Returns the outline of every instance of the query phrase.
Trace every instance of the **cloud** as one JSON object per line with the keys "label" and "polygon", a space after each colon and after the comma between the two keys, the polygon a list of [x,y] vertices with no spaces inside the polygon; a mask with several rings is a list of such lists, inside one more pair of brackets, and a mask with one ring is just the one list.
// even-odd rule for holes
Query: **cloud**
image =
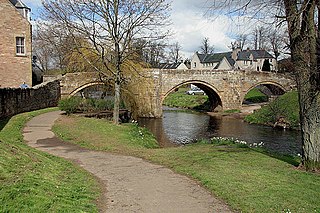
{"label": "cloud", "polygon": [[[201,42],[204,37],[208,37],[211,45],[214,45],[216,52],[228,51],[228,47],[233,39],[231,37],[232,33],[229,33],[235,30],[231,27],[231,22],[230,18],[222,15],[215,17],[215,19],[210,20],[206,17],[204,15],[207,10],[206,5],[207,0],[173,0],[172,5],[171,17],[173,24],[172,26],[174,34],[170,43],[179,42],[183,49],[184,56],[190,58],[194,52],[200,49]],[[39,13],[39,9],[42,5],[41,0],[23,0],[25,4],[29,6],[32,10],[32,18],[36,19],[40,18]]]}
{"label": "cloud", "polygon": [[228,17],[221,15],[212,20],[207,19],[204,15],[206,9],[203,7],[201,2],[205,2],[205,0],[196,1],[194,0],[175,0],[172,6],[172,14],[171,16],[173,24],[174,38],[174,42],[179,42],[181,45],[185,56],[190,58],[193,53],[200,49],[201,43],[203,38],[208,37],[211,45],[215,46],[215,52],[228,51],[228,46],[232,40],[228,35],[231,35],[228,33],[230,29],[231,21]]}

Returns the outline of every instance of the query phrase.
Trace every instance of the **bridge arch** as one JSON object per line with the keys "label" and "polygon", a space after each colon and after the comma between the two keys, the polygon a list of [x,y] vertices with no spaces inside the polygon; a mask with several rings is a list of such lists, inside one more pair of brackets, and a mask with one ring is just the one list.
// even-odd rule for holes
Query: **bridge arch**
{"label": "bridge arch", "polygon": [[262,81],[257,83],[256,83],[248,88],[244,91],[241,98],[241,99],[243,103],[246,94],[251,90],[259,86],[264,86],[269,90],[271,94],[265,94],[270,97],[271,95],[275,96],[282,95],[287,92],[287,89],[281,84],[277,82],[273,81]]}
{"label": "bridge arch", "polygon": [[162,106],[163,102],[168,95],[173,92],[180,87],[186,85],[192,84],[203,90],[206,94],[208,96],[209,100],[212,110],[213,111],[217,106],[221,106],[222,108],[222,103],[221,96],[216,88],[207,82],[203,81],[195,80],[187,80],[189,81],[185,81],[173,86],[167,91],[165,91],[164,95],[163,95],[161,100],[161,104]]}
{"label": "bridge arch", "polygon": [[72,97],[73,96],[80,91],[88,87],[98,85],[103,85],[104,83],[100,81],[101,82],[93,82],[87,83],[77,88],[71,92],[68,96],[68,97]]}

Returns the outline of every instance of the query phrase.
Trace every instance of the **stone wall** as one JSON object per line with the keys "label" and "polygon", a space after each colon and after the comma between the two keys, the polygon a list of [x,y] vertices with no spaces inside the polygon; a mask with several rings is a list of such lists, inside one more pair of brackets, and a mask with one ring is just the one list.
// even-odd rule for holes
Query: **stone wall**
{"label": "stone wall", "polygon": [[58,102],[60,98],[60,83],[57,79],[56,81],[48,82],[38,85],[32,88],[27,89],[13,88],[6,88],[0,89],[0,119],[11,116],[15,114],[51,107],[57,106]]}

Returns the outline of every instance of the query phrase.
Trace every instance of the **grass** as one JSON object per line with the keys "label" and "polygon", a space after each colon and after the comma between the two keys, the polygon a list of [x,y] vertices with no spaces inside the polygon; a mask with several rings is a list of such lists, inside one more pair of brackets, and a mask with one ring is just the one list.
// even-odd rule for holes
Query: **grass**
{"label": "grass", "polygon": [[292,91],[285,94],[279,97],[274,101],[268,105],[263,107],[259,110],[255,111],[253,114],[249,115],[245,118],[246,121],[250,123],[262,124],[266,124],[273,125],[278,119],[282,117],[290,126],[291,127],[296,128],[298,127],[300,122],[299,115],[299,110],[298,95],[296,91]]}
{"label": "grass", "polygon": [[96,200],[99,196],[99,189],[96,180],[88,173],[79,167],[70,162],[41,152],[27,146],[23,141],[22,130],[26,122],[33,117],[42,113],[57,110],[54,108],[16,115],[10,119],[0,121],[1,128],[0,134],[0,212],[98,212]]}
{"label": "grass", "polygon": [[165,99],[163,105],[171,107],[186,108],[193,109],[198,108],[198,107],[203,105],[208,101],[208,97],[205,95],[187,95],[185,92],[190,89],[188,88],[179,88],[179,90],[168,95]]}
{"label": "grass", "polygon": [[103,150],[145,158],[149,161],[166,166],[179,173],[187,175],[198,180],[215,195],[224,200],[235,210],[243,212],[320,212],[320,176],[316,174],[301,171],[292,165],[276,157],[271,157],[260,150],[251,149],[246,146],[235,146],[231,144],[223,142],[210,144],[203,142],[182,147],[159,149],[154,145],[154,137],[150,134],[141,134],[135,125],[114,126],[104,120],[99,120],[75,117],[66,117],[54,126],[54,131],[64,139],[71,142],[80,144],[81,146],[97,150]]}
{"label": "grass", "polygon": [[257,88],[254,88],[248,92],[245,96],[244,100],[252,103],[257,103],[266,102],[268,101],[268,97],[264,94]]}
{"label": "grass", "polygon": [[[147,129],[139,127],[135,124],[125,124],[117,126],[105,120],[98,120],[87,118],[65,117],[62,124],[60,121],[60,125],[54,125],[53,130],[56,134],[66,141],[72,142],[79,145],[90,149],[108,151],[119,153],[127,154],[132,152],[138,152],[145,149],[152,148],[157,148],[159,147],[154,136],[150,133]],[[108,139],[106,143],[106,138]]]}

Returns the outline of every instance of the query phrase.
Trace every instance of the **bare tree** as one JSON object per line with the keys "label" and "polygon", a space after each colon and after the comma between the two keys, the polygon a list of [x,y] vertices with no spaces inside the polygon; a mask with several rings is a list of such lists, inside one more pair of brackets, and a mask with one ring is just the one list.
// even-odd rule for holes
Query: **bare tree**
{"label": "bare tree", "polygon": [[320,78],[320,29],[319,25],[320,21],[320,17],[318,13],[320,10],[320,1],[316,0],[303,0],[299,1],[293,0],[271,0],[262,2],[258,2],[249,0],[225,1],[219,1],[211,0],[212,7],[215,7],[216,11],[219,9],[224,11],[229,14],[236,15],[248,14],[254,17],[264,17],[265,21],[268,15],[284,19],[287,23],[290,40],[290,45],[292,62],[297,84],[299,97],[301,125],[303,146],[303,164],[307,170],[320,170]]}
{"label": "bare tree", "polygon": [[[104,76],[108,79],[111,77],[114,83],[114,103],[113,122],[119,124],[119,111],[121,91],[122,86],[127,80],[125,75],[125,71],[131,63],[127,60],[132,60],[136,57],[137,49],[132,47],[136,40],[141,39],[146,40],[141,44],[146,45],[152,41],[163,39],[168,33],[160,29],[168,24],[168,10],[170,6],[165,0],[154,0],[156,1],[142,0],[135,1],[127,0],[53,0],[44,0],[45,13],[49,20],[56,23],[65,29],[67,35],[74,38],[74,43],[77,49],[85,48],[98,56],[103,67],[96,67],[95,62],[86,57],[86,55],[82,54],[83,59],[87,61],[100,75]],[[76,40],[79,36],[89,40],[90,46],[82,47],[80,42]]]}
{"label": "bare tree", "polygon": [[176,63],[177,63],[182,60],[181,52],[182,48],[180,44],[178,43],[180,42],[175,42],[175,43],[169,46],[169,53],[168,57],[169,61]]}
{"label": "bare tree", "polygon": [[240,34],[237,36],[237,40],[239,44],[239,48],[242,50],[244,49],[246,44],[248,40],[248,35],[246,34]]}
{"label": "bare tree", "polygon": [[255,28],[252,33],[252,38],[253,46],[255,50],[267,49],[267,31],[265,27],[260,26],[256,28]]}
{"label": "bare tree", "polygon": [[203,38],[200,48],[202,53],[205,54],[210,54],[214,52],[214,46],[210,45],[209,38],[205,37],[206,38]]}
{"label": "bare tree", "polygon": [[50,24],[43,22],[38,22],[33,33],[33,55],[36,56],[39,66],[43,72],[47,72],[51,69],[58,69],[63,72],[65,71],[66,67],[66,58],[67,52],[70,48],[69,43],[66,38],[67,37],[62,35],[62,31],[57,27],[54,27]]}
{"label": "bare tree", "polygon": [[141,41],[137,41],[139,42],[135,44],[137,49],[138,49],[138,54],[142,61],[148,64],[149,66],[154,67],[158,67],[160,62],[164,60],[165,60],[165,53],[166,43],[165,45],[164,41],[159,41],[151,42],[147,45],[141,45],[141,42],[147,42],[142,40]]}
{"label": "bare tree", "polygon": [[270,46],[271,47],[267,49],[269,49],[272,51],[274,56],[277,61],[279,56],[280,56],[281,52],[285,51],[286,47],[286,41],[285,41],[288,36],[287,36],[275,29],[271,29],[273,30],[270,30],[267,36],[267,41]]}

